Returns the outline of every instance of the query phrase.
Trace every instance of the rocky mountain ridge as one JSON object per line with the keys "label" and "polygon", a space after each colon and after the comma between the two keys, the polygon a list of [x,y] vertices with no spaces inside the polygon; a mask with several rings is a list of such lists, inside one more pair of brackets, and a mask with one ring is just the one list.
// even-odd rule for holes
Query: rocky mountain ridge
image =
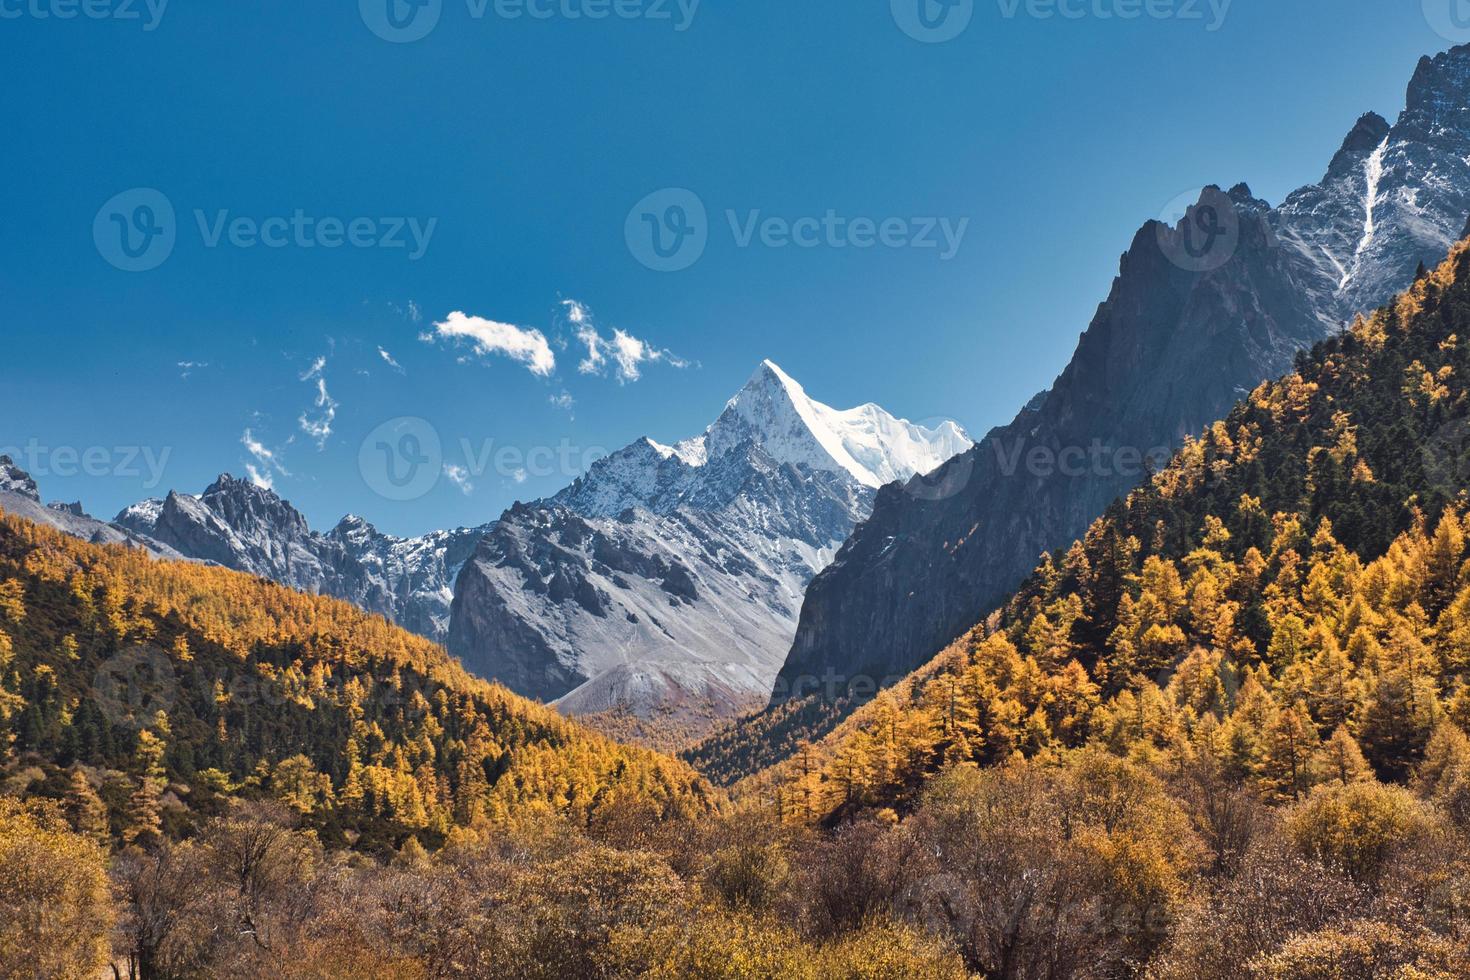
{"label": "rocky mountain ridge", "polygon": [[[1226,192],[1210,187],[1177,225],[1149,222],[1138,232],[1123,258],[1110,295],[1082,336],[1072,360],[1050,390],[964,455],[908,487],[880,490],[873,513],[808,590],[797,634],[773,700],[779,702],[805,681],[830,676],[871,684],[908,673],[983,617],[1031,570],[1041,552],[1066,544],[1148,472],[1140,460],[1167,450],[1217,418],[1256,383],[1290,370],[1294,354],[1409,285],[1420,265],[1438,264],[1470,216],[1470,46],[1420,61],[1408,89],[1405,109],[1394,125],[1372,113],[1355,123],[1320,183],[1296,191],[1277,209],[1252,196],[1243,183]],[[1080,454],[1089,462],[1068,470],[1055,463]]]}
{"label": "rocky mountain ridge", "polygon": [[804,589],[871,506],[875,485],[892,475],[906,477],[938,465],[970,442],[953,422],[925,430],[870,405],[841,413],[809,398],[799,384],[767,360],[703,434],[670,447],[644,438],[594,464],[587,475],[547,501],[514,507],[485,535],[457,583],[448,645],[471,669],[579,715],[624,710],[641,717],[669,709],[704,722],[747,708],[765,698],[790,640]]}
{"label": "rocky mountain ridge", "polygon": [[130,506],[117,515],[113,525],[164,544],[183,555],[281,582],[297,590],[345,599],[367,611],[381,614],[409,630],[441,643],[446,639],[454,579],[485,527],[439,531],[415,538],[399,538],[383,534],[360,517],[349,515],[327,534],[312,531],[303,515],[273,491],[225,474],[198,496],[176,492]]}

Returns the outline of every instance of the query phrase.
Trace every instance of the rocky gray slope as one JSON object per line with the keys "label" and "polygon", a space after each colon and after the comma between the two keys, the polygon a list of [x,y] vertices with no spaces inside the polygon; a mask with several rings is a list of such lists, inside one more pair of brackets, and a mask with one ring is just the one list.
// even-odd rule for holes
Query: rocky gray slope
{"label": "rocky gray slope", "polygon": [[470,669],[577,715],[622,709],[641,717],[675,708],[708,718],[733,713],[765,698],[792,637],[803,590],[870,508],[876,486],[891,474],[906,477],[933,467],[971,443],[952,423],[931,431],[903,422],[870,405],[842,413],[815,402],[774,364],[764,363],[703,436],[669,447],[644,439],[596,463],[587,475],[548,501],[514,507],[485,536],[457,583],[448,646]]}
{"label": "rocky gray slope", "polygon": [[7,455],[0,455],[0,509],[33,522],[51,527],[70,535],[97,544],[121,544],[144,549],[160,557],[179,559],[186,557],[149,536],[97,520],[85,514],[79,504],[52,503],[43,506],[37,483]]}
{"label": "rocky gray slope", "polygon": [[31,511],[86,538],[145,542],[158,553],[204,561],[265,577],[300,590],[336,596],[449,646],[473,670],[574,713],[673,711],[708,720],[763,701],[792,637],[803,589],[870,508],[876,486],[932,468],[971,444],[953,423],[931,430],[908,424],[869,404],[843,413],[809,399],[799,385],[767,361],[704,434],[670,448],[644,439],[595,464],[587,475],[547,501],[518,505],[493,524],[403,539],[384,535],[360,517],[348,516],[326,535],[312,530],[304,516],[274,491],[225,474],[198,495],[176,492],[127,507],[110,525],[41,508],[24,475],[0,473],[1,486]]}
{"label": "rocky gray slope", "polygon": [[312,531],[303,515],[273,491],[225,474],[198,496],[173,492],[165,498],[147,500],[123,510],[114,521],[114,526],[161,543],[183,555],[268,578],[299,590],[342,598],[441,643],[447,636],[454,580],[485,528],[439,531],[417,538],[403,539],[382,534],[361,518],[348,515],[327,535]]}
{"label": "rocky gray slope", "polygon": [[1040,553],[1070,543],[1115,498],[1131,489],[1144,475],[1138,460],[1198,431],[1259,382],[1290,370],[1293,354],[1407,286],[1419,265],[1439,262],[1470,216],[1470,47],[1421,61],[1409,87],[1406,108],[1394,125],[1370,113],[1353,127],[1320,183],[1297,191],[1274,210],[1241,185],[1227,193],[1211,188],[1178,225],[1145,224],[1122,259],[1119,276],[1054,387],[933,476],[880,490],[873,513],[810,586],[773,702],[837,678],[885,680],[905,675],[987,614],[1034,566]]}

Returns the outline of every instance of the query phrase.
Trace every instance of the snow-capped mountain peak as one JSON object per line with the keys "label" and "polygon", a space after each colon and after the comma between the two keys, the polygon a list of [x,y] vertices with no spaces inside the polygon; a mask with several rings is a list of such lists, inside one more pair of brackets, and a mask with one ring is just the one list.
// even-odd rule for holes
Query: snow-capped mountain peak
{"label": "snow-capped mountain peak", "polygon": [[[552,502],[587,516],[613,517],[631,508],[665,514],[692,499],[722,496],[711,470],[724,471],[716,464],[750,445],[771,461],[839,475],[868,490],[931,471],[973,444],[962,428],[948,420],[930,429],[899,419],[872,403],[841,412],[809,397],[801,385],[767,359],[728,403],[719,418],[700,435],[669,446],[645,437],[597,462],[586,475],[552,498]],[[736,485],[723,490],[738,493]]]}
{"label": "snow-capped mountain peak", "polygon": [[551,499],[515,507],[482,540],[456,583],[448,646],[473,670],[578,714],[624,707],[643,719],[665,711],[697,729],[765,699],[793,634],[805,585],[828,564],[855,525],[869,514],[879,486],[932,470],[972,446],[962,429],[950,421],[928,429],[897,418],[872,403],[842,412],[816,401],[774,362],[764,361],[703,434],[670,446],[645,437],[596,462],[587,474]]}
{"label": "snow-capped mountain peak", "polygon": [[872,403],[841,411],[812,399],[801,385],[770,360],[764,361],[703,437],[702,453],[695,453],[691,444],[682,445],[680,455],[688,461],[722,455],[745,440],[753,441],[777,462],[804,465],[816,470],[846,473],[870,489],[931,471],[946,460],[968,449],[973,443],[959,426],[946,420],[933,430],[899,419]]}
{"label": "snow-capped mountain peak", "polygon": [[16,465],[8,455],[0,455],[0,492],[7,492],[26,497],[36,502],[40,501],[39,491],[35,482],[29,474]]}

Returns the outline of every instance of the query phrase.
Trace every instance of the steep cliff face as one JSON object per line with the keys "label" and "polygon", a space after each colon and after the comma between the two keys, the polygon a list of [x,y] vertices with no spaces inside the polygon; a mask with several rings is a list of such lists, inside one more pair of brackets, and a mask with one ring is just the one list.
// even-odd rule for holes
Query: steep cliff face
{"label": "steep cliff face", "polygon": [[1137,484],[1145,472],[1141,458],[1160,455],[1225,412],[1246,390],[1289,369],[1295,353],[1408,285],[1419,265],[1439,262],[1470,212],[1470,48],[1461,48],[1420,63],[1396,126],[1371,113],[1355,124],[1320,183],[1296,192],[1274,211],[1241,184],[1227,193],[1211,188],[1176,227],[1149,222],[1135,235],[1110,293],[1051,390],[934,475],[880,491],[872,514],[808,590],[794,643],[772,696],[778,704],[797,692],[875,685],[906,674],[988,613],[1032,568],[1041,552],[1074,540],[1111,501]]}
{"label": "steep cliff face", "polygon": [[265,577],[300,590],[343,598],[370,612],[382,614],[407,629],[442,643],[447,635],[453,581],[485,528],[439,531],[418,538],[404,539],[383,535],[363,519],[350,515],[326,535],[313,531],[302,514],[275,492],[225,474],[198,496],[176,492],[131,506],[118,515],[113,526],[161,543],[184,556]]}
{"label": "steep cliff face", "polygon": [[889,478],[929,470],[970,443],[952,423],[928,430],[894,418],[875,405],[840,412],[815,401],[775,364],[764,363],[703,435],[669,447],[643,439],[595,464],[585,477],[547,501],[514,507],[486,534],[457,581],[448,645],[472,670],[579,715],[624,710],[644,719],[655,712],[686,712],[707,721],[763,703],[792,638],[803,590],[871,506],[875,488]]}
{"label": "steep cliff face", "polygon": [[38,524],[45,525],[77,538],[97,544],[118,544],[142,549],[160,557],[179,559],[184,557],[166,545],[143,534],[94,519],[84,513],[80,504],[42,504],[38,485],[31,475],[8,456],[0,454],[0,509]]}

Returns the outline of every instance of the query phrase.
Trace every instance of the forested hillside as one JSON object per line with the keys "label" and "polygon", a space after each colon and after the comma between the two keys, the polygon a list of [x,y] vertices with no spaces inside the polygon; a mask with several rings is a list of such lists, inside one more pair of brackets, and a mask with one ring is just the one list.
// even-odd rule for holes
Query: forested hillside
{"label": "forested hillside", "polygon": [[818,818],[853,804],[904,805],[929,773],[955,760],[991,764],[1099,743],[1119,755],[1172,751],[1199,738],[1221,746],[1233,771],[1278,798],[1295,798],[1311,788],[1310,756],[1319,749],[1362,751],[1376,776],[1401,783],[1418,763],[1438,722],[1470,723],[1470,566],[1465,565],[1466,490],[1470,469],[1470,287],[1470,251],[1462,245],[1440,269],[1424,276],[1396,303],[1300,358],[1294,374],[1259,387],[1227,417],[1187,443],[1167,468],[1100,519],[1062,556],[1045,555],[1032,578],[1005,606],[899,689],[876,698],[826,741],[819,773],[799,750],[784,771],[805,767],[811,774],[787,782],[785,793]]}
{"label": "forested hillside", "polygon": [[814,743],[775,747],[787,760],[739,786],[733,811],[685,766],[651,752],[624,748],[466,674],[438,648],[340,604],[234,573],[85,544],[11,517],[0,517],[4,793],[0,795],[0,975],[174,977],[849,977],[1460,978],[1470,972],[1470,523],[1470,244],[1393,305],[1300,358],[1293,375],[1260,387],[1060,556],[1045,556],[1026,587],[958,643]]}
{"label": "forested hillside", "polygon": [[194,820],[217,811],[223,798],[239,794],[277,799],[298,810],[330,842],[368,850],[399,847],[410,834],[433,846],[458,826],[509,818],[525,808],[544,808],[590,821],[623,796],[670,814],[703,812],[713,804],[707,787],[687,769],[653,753],[621,747],[503,689],[472,678],[436,646],[339,601],[296,593],[264,580],[216,568],[151,560],[140,551],[88,545],[8,515],[0,515],[0,734],[9,792],[59,798],[86,791],[71,773],[83,772],[105,808],[106,830],[120,841],[187,835]]}
{"label": "forested hillside", "polygon": [[[905,840],[950,827],[932,853],[972,872],[951,883],[970,905],[949,918],[972,965],[1006,976],[1073,975],[1029,972],[1057,956],[1113,958],[1114,968],[1079,975],[1231,976],[1463,976],[1470,972],[1464,910],[1470,894],[1470,551],[1470,248],[1464,244],[1395,303],[1299,358],[1293,374],[1254,390],[1227,418],[1188,442],[1166,469],[1102,517],[1065,554],[1044,556],[1034,575],[1008,603],[915,675],[857,711],[825,740],[796,746],[790,759],[738,787],[747,804],[787,823],[837,826],[875,814]],[[1094,928],[1100,911],[1132,921],[1130,928]]]}
{"label": "forested hillside", "polygon": [[[0,513],[0,978],[166,980],[205,977],[567,978],[606,977],[960,978],[964,961],[948,942],[894,916],[848,915],[842,864],[831,874],[822,839],[722,816],[717,793],[683,764],[650,751],[623,747],[464,671],[438,647],[336,600],[306,595],[234,571],[158,560],[120,546],[99,547]],[[764,850],[780,836],[784,858]]]}

